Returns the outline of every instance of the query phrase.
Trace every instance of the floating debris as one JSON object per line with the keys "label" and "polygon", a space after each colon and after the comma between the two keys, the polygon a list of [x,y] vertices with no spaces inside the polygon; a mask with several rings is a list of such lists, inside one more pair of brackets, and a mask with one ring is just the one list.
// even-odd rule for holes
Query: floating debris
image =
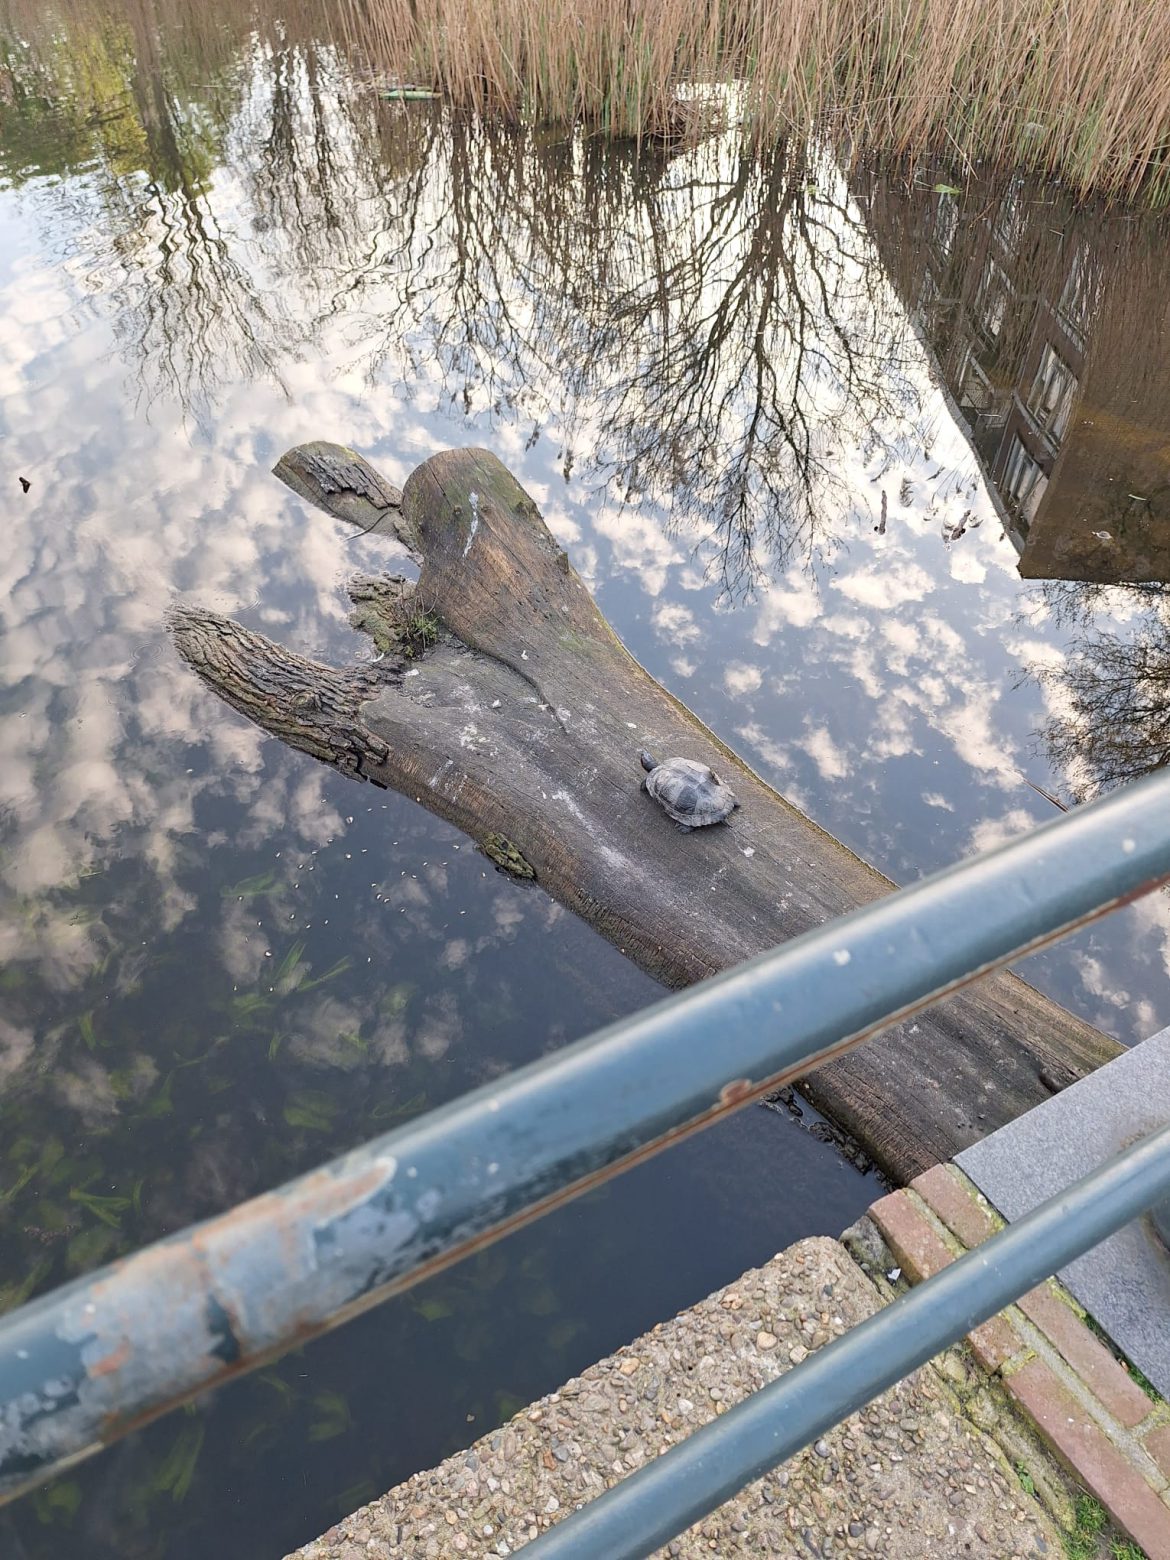
{"label": "floating debris", "polygon": [[397,87],[387,88],[380,91],[379,96],[385,100],[408,102],[438,100],[440,94],[432,90],[419,88],[409,84]]}

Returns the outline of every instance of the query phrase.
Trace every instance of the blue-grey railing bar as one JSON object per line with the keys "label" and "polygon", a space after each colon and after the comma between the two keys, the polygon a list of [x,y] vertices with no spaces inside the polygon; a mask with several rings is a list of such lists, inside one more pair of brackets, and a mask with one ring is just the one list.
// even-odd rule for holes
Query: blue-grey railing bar
{"label": "blue-grey railing bar", "polygon": [[0,1320],[0,1497],[9,1498],[164,1410],[329,1328],[710,1121],[972,978],[1155,885],[1170,876],[1170,773],[1162,773],[1066,816],[977,860],[968,861],[817,930],[464,1097],[262,1197],[119,1261]]}
{"label": "blue-grey railing bar", "polygon": [[520,1550],[530,1560],[641,1560],[802,1448],[1047,1277],[1170,1194],[1170,1130],[1167,1126],[1036,1208],[1032,1212],[708,1424]]}

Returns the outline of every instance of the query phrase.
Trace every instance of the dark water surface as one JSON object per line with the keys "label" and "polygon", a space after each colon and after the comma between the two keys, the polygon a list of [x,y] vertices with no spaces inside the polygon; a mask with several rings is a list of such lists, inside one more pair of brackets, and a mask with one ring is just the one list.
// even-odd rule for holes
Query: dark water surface
{"label": "dark water surface", "polygon": [[[1039,786],[1068,801],[1165,759],[1170,445],[1165,227],[1132,213],[1075,210],[1049,189],[898,171],[844,173],[825,151],[789,144],[741,157],[730,134],[670,156],[548,132],[510,132],[378,97],[375,56],[316,34],[294,8],[9,3],[0,15],[0,825],[0,1299],[8,1306],[260,1190],[655,998],[656,986],[556,905],[500,876],[462,838],[409,801],[358,786],[263,736],[204,691],[169,647],[162,617],[176,598],[219,608],[310,654],[342,661],[368,652],[346,624],[346,573],[402,562],[385,540],[358,540],[287,493],[268,473],[286,447],[318,436],[356,445],[396,482],[437,447],[480,442],[517,472],[631,652],[815,820],[901,883],[1052,816]],[[789,1119],[755,1108],[298,1354],[165,1420],[15,1506],[0,1522],[3,1556],[276,1557],[581,1367],[804,1233],[840,1231],[875,1188]],[[1128,1043],[1170,1021],[1168,900],[1158,895],[1024,966],[1043,990]]]}

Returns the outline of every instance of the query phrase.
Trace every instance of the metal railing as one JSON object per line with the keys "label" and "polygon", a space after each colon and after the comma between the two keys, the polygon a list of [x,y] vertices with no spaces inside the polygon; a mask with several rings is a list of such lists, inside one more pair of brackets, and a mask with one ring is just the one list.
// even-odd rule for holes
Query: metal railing
{"label": "metal railing", "polygon": [[[1170,879],[1170,773],[1162,773],[1054,821],[1020,840],[905,889],[476,1091],[274,1191],[113,1264],[0,1319],[0,1500],[10,1499],[165,1411],[354,1315],[998,966]],[[533,1556],[643,1556],[1038,1281],[1170,1192],[1170,1129],[1138,1146],[825,1349],[530,1545]]]}
{"label": "metal railing", "polygon": [[530,1560],[580,1560],[584,1556],[618,1560],[641,1560],[754,1480],[786,1460],[857,1409],[1170,1192],[1170,1129],[1169,1125],[1117,1157],[812,1355],[809,1359],[726,1412],[525,1547]]}

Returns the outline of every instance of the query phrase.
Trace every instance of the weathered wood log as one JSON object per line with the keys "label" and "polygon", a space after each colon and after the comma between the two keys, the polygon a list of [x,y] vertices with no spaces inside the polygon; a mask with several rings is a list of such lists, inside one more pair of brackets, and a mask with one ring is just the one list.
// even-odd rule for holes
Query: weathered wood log
{"label": "weathered wood log", "polygon": [[[317,444],[290,451],[275,469],[298,493],[360,528],[391,528],[421,565],[416,586],[399,579],[359,580],[352,589],[356,624],[375,635],[383,660],[351,671],[318,666],[214,614],[177,610],[171,626],[180,652],[218,693],[258,724],[353,775],[403,792],[468,833],[501,868],[532,879],[669,987],[686,986],[889,892],[892,885],[785,801],[633,660],[610,628],[526,493],[490,452],[466,449],[437,455],[413,471],[401,499],[354,453]],[[1117,1054],[1119,1045],[1009,974],[995,974],[815,1071],[801,1086],[807,1096],[900,1182],[956,1152]],[[679,754],[708,762],[734,789],[742,804],[726,824],[684,835],[641,791],[640,747],[660,757]]]}

